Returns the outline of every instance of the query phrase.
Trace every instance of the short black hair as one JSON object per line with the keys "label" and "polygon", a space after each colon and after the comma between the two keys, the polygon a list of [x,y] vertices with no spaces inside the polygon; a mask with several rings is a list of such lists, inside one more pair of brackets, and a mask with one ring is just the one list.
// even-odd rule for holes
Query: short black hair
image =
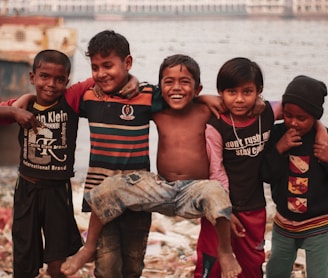
{"label": "short black hair", "polygon": [[35,74],[36,70],[36,69],[40,67],[42,62],[51,63],[61,65],[63,65],[66,70],[68,75],[70,74],[71,68],[71,63],[67,55],[57,50],[47,49],[49,50],[45,50],[41,51],[35,56],[32,67],[32,70]]}
{"label": "short black hair", "polygon": [[93,37],[89,42],[88,47],[88,51],[85,53],[87,57],[92,57],[97,54],[101,54],[101,57],[106,57],[110,55],[112,51],[123,60],[130,54],[130,50],[129,43],[126,38],[122,35],[112,30],[105,30],[100,32]]}
{"label": "short black hair", "polygon": [[248,82],[254,82],[256,86],[257,90],[262,90],[263,86],[263,77],[262,72],[258,64],[252,61],[247,58],[241,57],[236,57],[225,62],[218,72],[216,86],[218,91],[224,91],[225,89],[237,87],[242,85]]}
{"label": "short black hair", "polygon": [[168,57],[164,59],[160,67],[159,74],[159,84],[160,84],[163,77],[163,72],[166,68],[171,67],[177,66],[178,65],[185,66],[192,76],[195,81],[195,88],[198,88],[200,85],[200,68],[198,64],[194,59],[189,56],[181,54],[176,54],[174,55],[168,56]]}

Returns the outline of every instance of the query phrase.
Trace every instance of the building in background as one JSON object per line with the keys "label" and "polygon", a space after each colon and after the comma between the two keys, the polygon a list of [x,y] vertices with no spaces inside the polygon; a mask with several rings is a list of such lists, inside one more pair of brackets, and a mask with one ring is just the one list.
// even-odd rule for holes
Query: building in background
{"label": "building in background", "polygon": [[247,13],[250,15],[272,15],[289,16],[293,16],[293,0],[274,0],[276,1],[268,0],[247,0]]}
{"label": "building in background", "polygon": [[313,16],[318,15],[327,16],[328,14],[328,1],[326,0],[293,0],[292,2],[293,8],[293,12],[295,15],[302,16]]}
{"label": "building in background", "polygon": [[157,17],[175,17],[200,16],[204,17],[209,16],[292,16],[298,17],[315,16],[328,17],[328,0],[119,0],[55,0],[17,0],[13,1],[7,0],[0,0],[0,14],[32,14],[70,17],[99,18],[117,19],[133,17],[146,17],[150,16]]}

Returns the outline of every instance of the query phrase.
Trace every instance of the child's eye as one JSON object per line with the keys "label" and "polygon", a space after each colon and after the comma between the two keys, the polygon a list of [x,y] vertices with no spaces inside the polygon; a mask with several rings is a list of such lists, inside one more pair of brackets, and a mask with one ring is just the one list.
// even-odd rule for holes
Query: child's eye
{"label": "child's eye", "polygon": [[191,82],[188,80],[181,80],[181,84],[184,85],[189,85]]}
{"label": "child's eye", "polygon": [[60,83],[65,83],[66,82],[66,78],[62,77],[60,78],[59,78],[56,80]]}
{"label": "child's eye", "polygon": [[292,118],[292,115],[286,112],[284,112],[283,115],[284,118],[288,119]]}
{"label": "child's eye", "polygon": [[165,85],[169,85],[173,84],[173,81],[171,80],[165,80],[164,83]]}
{"label": "child's eye", "polygon": [[226,89],[226,92],[232,94],[236,92],[234,89]]}
{"label": "child's eye", "polygon": [[253,90],[251,89],[247,89],[243,92],[248,95],[249,94],[253,93]]}
{"label": "child's eye", "polygon": [[297,120],[301,122],[307,121],[305,120],[308,118],[303,117],[298,117]]}

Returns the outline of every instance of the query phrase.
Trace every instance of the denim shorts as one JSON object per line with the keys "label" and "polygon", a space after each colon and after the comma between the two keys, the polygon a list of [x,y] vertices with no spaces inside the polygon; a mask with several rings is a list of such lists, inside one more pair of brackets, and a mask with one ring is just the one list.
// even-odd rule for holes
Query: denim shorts
{"label": "denim shorts", "polygon": [[146,171],[138,171],[128,174],[119,174],[107,178],[99,185],[85,194],[84,197],[103,224],[108,223],[123,213],[126,209],[130,209],[134,211],[139,211],[158,212],[165,215],[172,216],[179,216],[190,219],[205,216],[214,226],[218,217],[224,217],[230,220],[231,210],[231,203],[228,194],[218,181],[212,180],[184,180],[169,182],[154,174]]}

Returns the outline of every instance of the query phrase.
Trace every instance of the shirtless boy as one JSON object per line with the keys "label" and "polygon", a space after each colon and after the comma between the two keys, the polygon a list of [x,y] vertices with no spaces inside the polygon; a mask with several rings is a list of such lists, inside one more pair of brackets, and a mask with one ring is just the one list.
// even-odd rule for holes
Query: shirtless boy
{"label": "shirtless boy", "polygon": [[123,213],[127,208],[138,211],[145,211],[158,212],[170,216],[177,215],[187,218],[196,218],[204,216],[215,226],[221,244],[218,249],[223,278],[236,277],[242,271],[234,256],[230,243],[230,224],[231,204],[228,195],[218,181],[208,180],[209,174],[209,163],[207,157],[205,135],[205,127],[211,113],[206,105],[194,102],[194,98],[199,94],[201,90],[199,65],[191,58],[184,55],[174,55],[165,59],[160,67],[159,78],[162,96],[170,107],[153,115],[153,119],[157,127],[159,136],[157,159],[157,165],[158,175],[145,171],[137,171],[130,174],[113,176],[106,179],[100,185],[86,193],[85,198],[91,206],[95,217],[89,220],[94,222],[89,231],[86,244],[77,254],[70,258],[62,268],[65,274],[72,275],[89,260],[95,250],[97,237],[103,224],[107,223]]}

